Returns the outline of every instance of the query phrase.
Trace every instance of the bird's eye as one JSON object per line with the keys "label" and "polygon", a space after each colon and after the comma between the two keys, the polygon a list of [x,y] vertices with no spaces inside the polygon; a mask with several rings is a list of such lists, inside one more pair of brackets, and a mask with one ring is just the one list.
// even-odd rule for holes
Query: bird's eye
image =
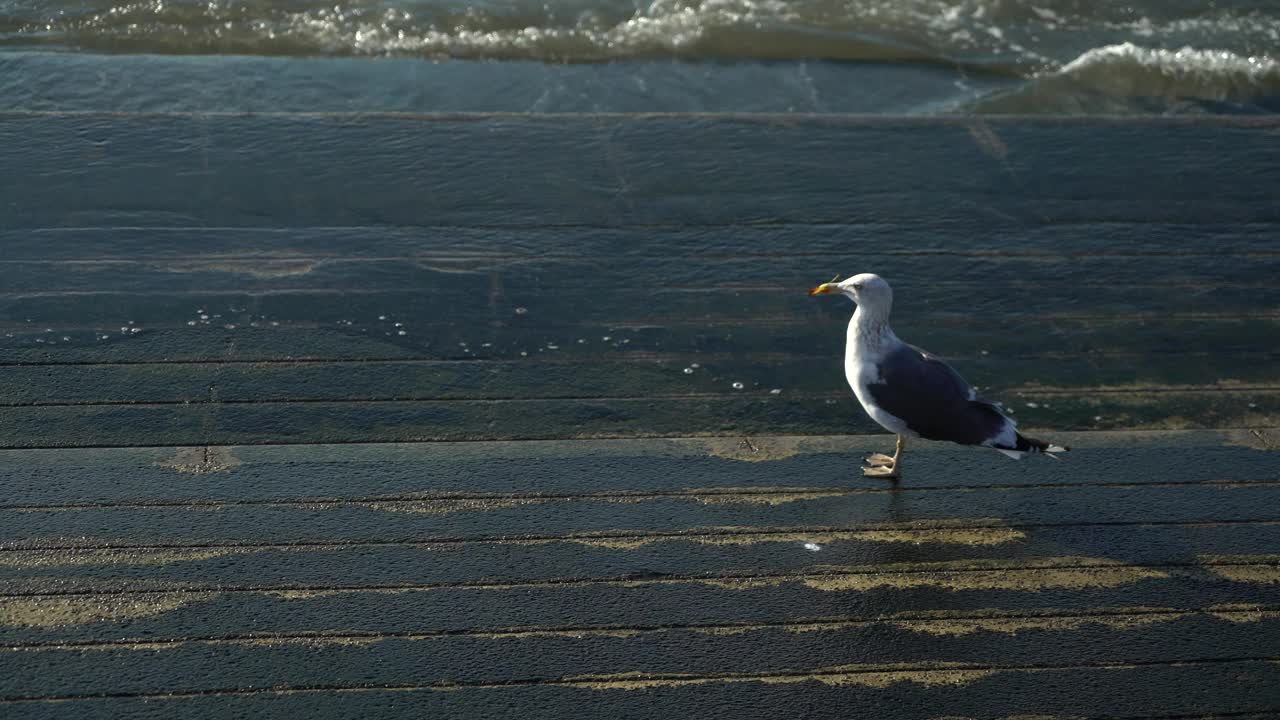
{"label": "bird's eye", "polygon": [[860,283],[856,283],[852,285],[852,286],[855,291],[860,291],[863,287],[864,286]]}

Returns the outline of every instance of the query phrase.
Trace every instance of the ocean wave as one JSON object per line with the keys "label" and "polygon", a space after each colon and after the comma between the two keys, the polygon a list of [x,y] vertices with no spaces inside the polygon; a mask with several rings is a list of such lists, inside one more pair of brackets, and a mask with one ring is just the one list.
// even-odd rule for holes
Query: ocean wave
{"label": "ocean wave", "polygon": [[0,40],[10,45],[65,45],[91,51],[214,54],[311,55],[402,55],[472,59],[524,59],[558,61],[595,61],[631,57],[744,55],[747,47],[778,57],[807,52],[828,53],[859,59],[879,57],[878,43],[814,37],[813,50],[805,50],[802,42],[785,42],[792,35],[804,35],[805,25],[798,14],[777,0],[709,0],[693,3],[659,0],[644,10],[617,3],[538,5],[480,3],[470,6],[402,2],[398,8],[359,2],[327,4],[298,2],[266,5],[211,1],[200,5],[162,0],[140,2],[111,4],[86,12],[57,11],[36,19],[37,10],[0,18]]}
{"label": "ocean wave", "polygon": [[1261,90],[1275,91],[1280,83],[1280,62],[1266,56],[1242,56],[1227,50],[1200,50],[1190,47],[1174,50],[1144,48],[1128,42],[1090,50],[1052,74],[1088,84],[1096,89],[1129,94],[1133,92],[1136,83],[1147,89],[1155,89],[1162,95],[1182,94],[1211,99],[1227,99]]}
{"label": "ocean wave", "polygon": [[[1272,49],[1280,45],[1280,13],[1265,14],[1248,3],[1208,10],[1189,0],[1139,0],[1121,5],[1057,0],[378,0],[0,0],[0,46],[116,53],[288,56],[379,56],[584,63],[640,59],[701,60],[915,62],[1029,81],[1014,93],[977,101],[979,111],[1103,110],[1115,97],[1180,98],[1246,103],[1275,94],[1276,72]],[[1061,101],[1044,101],[1052,94],[1062,94]]]}
{"label": "ocean wave", "polygon": [[1003,95],[977,101],[972,109],[984,112],[1106,112],[1111,111],[1216,109],[1215,104],[1237,105],[1246,108],[1266,109],[1280,101],[1280,61],[1265,55],[1243,55],[1227,50],[1186,47],[1176,50],[1143,47],[1127,42],[1091,49],[1057,69],[1039,74],[1023,87]]}
{"label": "ocean wave", "polygon": [[59,46],[88,51],[195,54],[324,55],[401,55],[471,59],[521,59],[563,62],[586,62],[633,58],[900,60],[1035,68],[1054,62],[1031,46],[1035,37],[1080,23],[1064,9],[1048,9],[1067,0],[1039,0],[1038,5],[984,0],[600,0],[302,0],[244,3],[231,0],[13,0],[0,4],[0,44],[15,46]]}

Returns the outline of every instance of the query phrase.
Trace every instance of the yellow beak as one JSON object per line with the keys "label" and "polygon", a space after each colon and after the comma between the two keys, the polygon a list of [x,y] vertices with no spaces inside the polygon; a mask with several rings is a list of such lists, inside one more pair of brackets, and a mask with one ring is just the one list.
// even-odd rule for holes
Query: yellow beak
{"label": "yellow beak", "polygon": [[810,296],[822,294],[827,294],[840,291],[836,283],[824,283],[808,291]]}

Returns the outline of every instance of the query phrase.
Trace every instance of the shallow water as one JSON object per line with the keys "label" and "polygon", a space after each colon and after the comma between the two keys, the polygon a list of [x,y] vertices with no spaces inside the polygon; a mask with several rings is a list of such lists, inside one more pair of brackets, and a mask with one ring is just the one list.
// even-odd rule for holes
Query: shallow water
{"label": "shallow water", "polygon": [[[0,0],[0,77],[7,108],[115,108],[113,91],[68,87],[58,79],[82,66],[69,53],[89,58],[104,88],[116,72],[136,83],[128,102],[154,109],[247,109],[243,102],[314,109],[348,109],[350,96],[358,109],[431,111],[440,109],[582,111],[687,110],[908,112],[1272,112],[1280,106],[1280,2],[1149,0],[1121,4],[1062,0],[603,0],[146,0]],[[197,74],[211,96],[233,96],[246,82],[269,93],[207,106],[199,92],[176,96],[184,72]],[[298,69],[285,58],[412,58],[416,63],[375,66],[349,60]],[[464,61],[523,61],[531,67],[501,70],[423,65],[424,59],[455,66]],[[396,83],[425,84],[448,101],[404,97]],[[275,80],[281,74],[307,78],[300,88]],[[231,62],[224,59],[248,56],[277,62]],[[175,63],[173,56],[203,56],[199,62]],[[619,86],[614,94],[591,83]]]}

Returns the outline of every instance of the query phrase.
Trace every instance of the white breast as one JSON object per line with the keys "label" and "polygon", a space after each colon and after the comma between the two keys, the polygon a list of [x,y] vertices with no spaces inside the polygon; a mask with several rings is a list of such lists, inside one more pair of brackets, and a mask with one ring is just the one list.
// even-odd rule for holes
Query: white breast
{"label": "white breast", "polygon": [[876,422],[890,432],[911,437],[917,437],[916,433],[908,429],[905,422],[882,409],[876,404],[868,386],[882,382],[877,369],[882,358],[887,352],[895,349],[898,342],[896,338],[890,334],[883,342],[860,342],[856,336],[855,326],[851,322],[848,333],[844,366],[846,379],[855,396],[869,416]]}

